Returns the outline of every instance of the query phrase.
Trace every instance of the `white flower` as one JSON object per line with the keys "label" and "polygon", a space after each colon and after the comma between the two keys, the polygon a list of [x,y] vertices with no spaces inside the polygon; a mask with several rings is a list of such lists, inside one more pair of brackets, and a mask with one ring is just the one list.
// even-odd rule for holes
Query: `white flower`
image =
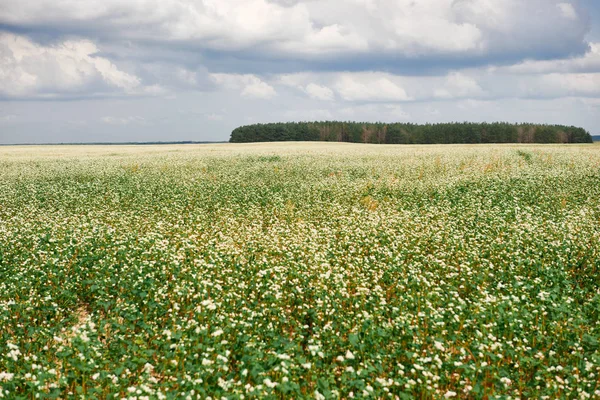
{"label": "white flower", "polygon": [[355,357],[353,353],[349,350],[348,350],[345,355],[345,358],[350,359],[355,359]]}
{"label": "white flower", "polygon": [[14,373],[2,372],[0,372],[0,381],[9,381],[13,379],[14,377]]}
{"label": "white flower", "polygon": [[267,387],[272,388],[276,387],[278,384],[279,383],[273,382],[268,378],[266,378],[263,382]]}
{"label": "white flower", "polygon": [[458,394],[457,393],[453,391],[447,391],[444,395],[444,396],[446,399],[454,397]]}
{"label": "white flower", "polygon": [[154,368],[151,364],[147,363],[146,363],[143,368],[143,371],[147,373],[153,372]]}

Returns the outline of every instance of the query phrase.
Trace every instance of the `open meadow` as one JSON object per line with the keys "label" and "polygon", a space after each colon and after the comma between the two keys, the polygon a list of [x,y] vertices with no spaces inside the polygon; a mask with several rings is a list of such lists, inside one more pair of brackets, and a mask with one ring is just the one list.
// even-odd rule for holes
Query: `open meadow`
{"label": "open meadow", "polygon": [[600,398],[600,145],[368,145],[333,143],[246,144],[137,146],[0,146],[0,398],[164,399],[169,398],[401,398]]}

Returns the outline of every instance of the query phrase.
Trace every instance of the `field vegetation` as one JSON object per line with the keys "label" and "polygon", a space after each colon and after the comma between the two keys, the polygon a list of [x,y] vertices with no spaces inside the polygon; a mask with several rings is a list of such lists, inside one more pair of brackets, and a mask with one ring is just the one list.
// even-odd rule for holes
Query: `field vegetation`
{"label": "field vegetation", "polygon": [[0,397],[8,399],[55,398],[117,399],[220,398],[388,398],[392,399],[463,398],[600,398],[600,146],[592,145],[378,146],[334,143],[264,144],[245,145],[0,147]]}

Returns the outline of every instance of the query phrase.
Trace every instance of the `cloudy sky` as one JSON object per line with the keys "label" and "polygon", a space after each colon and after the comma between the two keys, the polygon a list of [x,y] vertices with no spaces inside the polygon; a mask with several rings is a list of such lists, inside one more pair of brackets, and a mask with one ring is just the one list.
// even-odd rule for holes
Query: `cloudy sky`
{"label": "cloudy sky", "polygon": [[544,122],[582,126],[594,134],[600,134],[600,1],[594,0],[4,0],[0,1],[0,143],[118,141],[227,140],[233,127],[256,122],[318,120],[403,121],[411,122],[484,121]]}

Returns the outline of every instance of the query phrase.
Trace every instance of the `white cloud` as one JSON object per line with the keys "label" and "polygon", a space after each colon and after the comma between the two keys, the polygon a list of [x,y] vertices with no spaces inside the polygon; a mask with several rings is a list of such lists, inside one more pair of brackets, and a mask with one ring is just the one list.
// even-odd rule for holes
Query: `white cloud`
{"label": "white cloud", "polygon": [[518,64],[501,68],[490,68],[490,72],[505,71],[512,73],[523,74],[541,73],[562,72],[585,72],[600,71],[600,43],[589,43],[589,49],[585,55],[578,57],[554,60],[528,60]]}
{"label": "white cloud", "polygon": [[477,97],[482,95],[484,91],[474,78],[459,72],[452,72],[446,77],[446,81],[442,87],[434,89],[434,97],[443,99],[447,99],[459,97],[466,97],[470,96]]}
{"label": "white cloud", "polygon": [[218,73],[210,75],[211,79],[217,84],[227,89],[240,91],[241,95],[245,97],[269,99],[277,95],[275,90],[272,86],[265,82],[255,75],[251,74],[229,74]]}
{"label": "white cloud", "polygon": [[553,93],[558,92],[561,96],[582,95],[600,95],[600,73],[568,73],[564,74],[554,73],[542,76],[539,83],[540,91]]}
{"label": "white cloud", "polygon": [[329,88],[325,86],[318,85],[314,83],[310,83],[303,89],[311,98],[319,100],[330,101],[334,100],[334,92]]}
{"label": "white cloud", "polygon": [[276,92],[274,88],[268,84],[259,79],[250,83],[244,88],[242,92],[242,96],[260,98],[265,99],[269,99],[275,96]]}
{"label": "white cloud", "polygon": [[304,86],[317,74],[305,73],[294,73],[292,74],[282,74],[277,77],[276,83],[286,86],[295,88],[303,91]]}
{"label": "white cloud", "polygon": [[0,33],[0,93],[9,96],[46,96],[55,97],[66,93],[97,92],[112,90],[132,93],[139,90],[143,90],[139,78],[120,70],[106,58],[95,56],[99,49],[89,40],[67,41],[51,46],[43,46],[35,43],[25,37],[6,33]]}
{"label": "white cloud", "polygon": [[572,4],[568,3],[559,3],[560,4],[557,4],[558,9],[559,9],[564,17],[571,20],[577,20],[577,13],[575,9]]}
{"label": "white cloud", "polygon": [[353,101],[406,101],[410,99],[405,90],[400,86],[394,82],[387,76],[380,74],[371,73],[355,74],[344,73],[340,75],[335,84],[336,90],[344,100]]}

